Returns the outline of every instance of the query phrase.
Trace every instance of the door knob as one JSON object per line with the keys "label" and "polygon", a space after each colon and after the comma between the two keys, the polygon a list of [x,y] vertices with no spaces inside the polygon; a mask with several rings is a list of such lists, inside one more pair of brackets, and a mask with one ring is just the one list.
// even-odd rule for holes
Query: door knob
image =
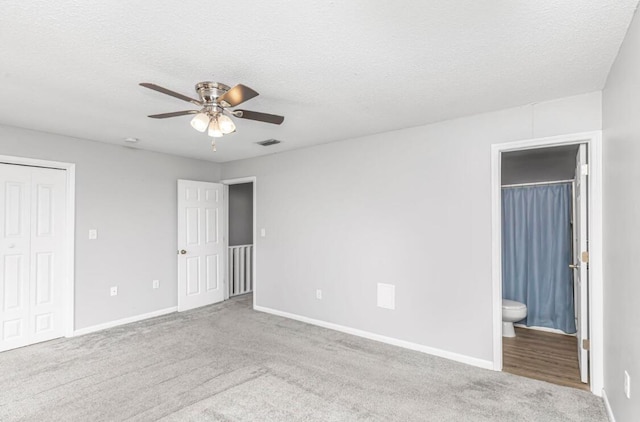
{"label": "door knob", "polygon": [[569,264],[569,267],[573,269],[577,269],[581,266],[578,264]]}
{"label": "door knob", "polygon": [[184,254],[183,255],[187,253],[187,251],[183,249],[181,251],[180,249],[180,254]]}

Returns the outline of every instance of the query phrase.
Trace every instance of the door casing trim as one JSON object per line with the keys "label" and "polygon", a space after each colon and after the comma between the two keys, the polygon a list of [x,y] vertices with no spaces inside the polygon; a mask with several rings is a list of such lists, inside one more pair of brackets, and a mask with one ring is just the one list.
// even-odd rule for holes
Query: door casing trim
{"label": "door casing trim", "polygon": [[[253,184],[253,233],[252,240],[253,244],[252,263],[252,280],[253,308],[255,309],[257,305],[257,254],[257,210],[257,176],[248,176],[246,177],[234,178],[221,180],[220,183],[227,185],[225,190],[226,202],[225,211],[227,232],[225,238],[225,258],[228,263],[228,227],[228,210],[229,204],[228,197],[228,186],[238,184],[251,183]],[[229,288],[228,271],[225,277],[226,295],[227,300],[229,296]]]}
{"label": "door casing trim", "polygon": [[501,228],[502,224],[501,207],[501,156],[503,152],[587,143],[589,164],[588,203],[588,232],[590,260],[589,265],[588,291],[590,352],[589,357],[589,376],[591,393],[601,397],[603,389],[604,365],[603,353],[604,349],[603,260],[603,226],[602,203],[603,196],[602,171],[602,131],[580,133],[495,144],[491,145],[491,190],[492,212],[492,278],[493,318],[493,370],[502,371],[502,247]]}

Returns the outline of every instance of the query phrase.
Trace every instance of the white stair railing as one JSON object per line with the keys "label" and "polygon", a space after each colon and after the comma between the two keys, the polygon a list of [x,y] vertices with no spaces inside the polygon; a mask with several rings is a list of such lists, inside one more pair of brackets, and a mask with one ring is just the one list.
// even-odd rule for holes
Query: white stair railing
{"label": "white stair railing", "polygon": [[229,263],[228,267],[229,269],[229,296],[234,296],[246,293],[251,292],[253,287],[253,273],[252,269],[253,245],[249,244],[250,245],[244,245],[230,246],[228,251]]}

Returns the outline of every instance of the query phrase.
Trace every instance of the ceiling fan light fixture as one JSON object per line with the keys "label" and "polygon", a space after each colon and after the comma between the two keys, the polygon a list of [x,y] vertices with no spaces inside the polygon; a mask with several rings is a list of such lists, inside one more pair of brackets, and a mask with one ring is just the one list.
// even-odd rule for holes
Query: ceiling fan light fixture
{"label": "ceiling fan light fixture", "polygon": [[[240,118],[279,125],[284,121],[284,117],[270,114],[246,110],[229,110],[259,95],[256,91],[242,84],[238,84],[232,87],[218,82],[201,82],[195,85],[199,99],[195,99],[152,83],[143,82],[138,85],[198,106],[198,110],[188,110],[149,115],[148,117],[155,119],[163,119],[189,115],[193,116],[190,123],[193,128],[200,132],[207,132],[212,139],[212,147],[215,152],[215,138],[219,138],[236,131],[236,126],[233,118]],[[126,142],[134,143],[133,139]]]}
{"label": "ceiling fan light fixture", "polygon": [[209,126],[210,120],[209,116],[205,113],[200,113],[196,114],[190,123],[193,128],[200,132],[202,132],[206,131],[208,126]]}
{"label": "ceiling fan light fixture", "polygon": [[208,134],[209,136],[214,138],[223,137],[224,135],[220,127],[218,119],[218,116],[214,116],[210,121],[208,128]]}
{"label": "ceiling fan light fixture", "polygon": [[221,114],[217,116],[217,120],[218,126],[220,130],[223,134],[228,134],[233,132],[237,129],[232,119],[225,115]]}

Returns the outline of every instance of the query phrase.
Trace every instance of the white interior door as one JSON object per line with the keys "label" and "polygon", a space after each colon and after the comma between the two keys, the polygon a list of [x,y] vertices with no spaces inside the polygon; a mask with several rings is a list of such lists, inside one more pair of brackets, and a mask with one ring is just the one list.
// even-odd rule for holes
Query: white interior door
{"label": "white interior door", "polygon": [[571,266],[574,270],[574,295],[575,299],[578,355],[581,381],[587,384],[589,363],[588,340],[589,336],[588,323],[588,249],[587,228],[588,220],[587,207],[588,183],[587,179],[588,173],[586,150],[586,144],[580,144],[576,160],[574,217],[574,261]]}
{"label": "white interior door", "polygon": [[178,310],[182,311],[219,302],[224,300],[224,283],[223,274],[225,274],[224,243],[223,235],[226,231],[224,224],[224,184],[183,180],[178,180]]}
{"label": "white interior door", "polygon": [[0,163],[0,351],[6,350],[56,338],[64,335],[64,290],[66,283],[65,237],[66,233],[66,171]]}

